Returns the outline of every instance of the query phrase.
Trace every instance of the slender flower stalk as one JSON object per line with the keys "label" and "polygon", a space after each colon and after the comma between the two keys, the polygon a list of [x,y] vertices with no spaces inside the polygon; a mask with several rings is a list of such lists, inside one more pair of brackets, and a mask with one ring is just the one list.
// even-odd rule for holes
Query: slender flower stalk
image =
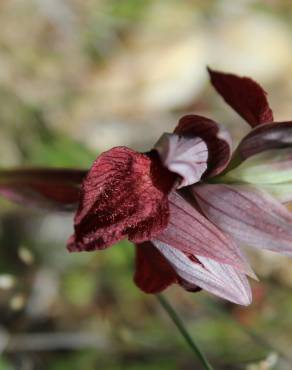
{"label": "slender flower stalk", "polygon": [[213,368],[194,340],[189,333],[184,325],[183,321],[181,319],[164,295],[160,294],[156,294],[156,297],[160,304],[171,319],[193,352],[200,361],[206,370],[213,370]]}

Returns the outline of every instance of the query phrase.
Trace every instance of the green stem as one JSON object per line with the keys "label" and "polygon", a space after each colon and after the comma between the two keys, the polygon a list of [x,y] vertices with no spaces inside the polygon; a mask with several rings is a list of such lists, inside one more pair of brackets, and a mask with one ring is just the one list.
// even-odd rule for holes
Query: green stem
{"label": "green stem", "polygon": [[213,370],[213,368],[207,359],[201,351],[188,332],[179,316],[178,315],[165,297],[161,294],[157,294],[156,296],[159,302],[163,308],[167,313],[176,326],[179,331],[191,349],[195,354],[198,358],[206,370]]}

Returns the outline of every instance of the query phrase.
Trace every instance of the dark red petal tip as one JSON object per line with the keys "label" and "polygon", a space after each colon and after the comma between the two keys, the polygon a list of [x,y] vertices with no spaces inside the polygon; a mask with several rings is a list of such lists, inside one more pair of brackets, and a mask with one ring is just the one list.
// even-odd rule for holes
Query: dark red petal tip
{"label": "dark red petal tip", "polygon": [[151,242],[146,242],[141,244],[136,245],[136,267],[134,276],[134,280],[137,286],[144,292],[153,294],[161,292],[173,283],[175,283],[177,279],[176,273],[168,261],[163,256],[158,250],[157,248],[153,246]]}
{"label": "dark red petal tip", "polygon": [[70,211],[77,207],[79,196],[79,188],[88,170],[60,169],[37,169],[24,169],[0,170],[0,195],[11,200],[25,205],[65,211]]}
{"label": "dark red petal tip", "polygon": [[209,73],[212,85],[228,104],[253,127],[264,123],[273,122],[273,113],[269,105],[267,98],[267,94],[259,84],[253,80],[247,77],[240,77],[234,74],[220,72],[208,68]]}
{"label": "dark red petal tip", "polygon": [[75,217],[75,233],[68,243],[69,251],[89,251],[108,247],[126,237],[135,242],[142,242],[149,239],[166,227],[169,215],[167,195],[173,185],[175,177],[160,164],[157,154],[146,155],[138,153],[125,147],[116,147],[104,153],[97,158],[84,181],[82,187],[79,208]]}

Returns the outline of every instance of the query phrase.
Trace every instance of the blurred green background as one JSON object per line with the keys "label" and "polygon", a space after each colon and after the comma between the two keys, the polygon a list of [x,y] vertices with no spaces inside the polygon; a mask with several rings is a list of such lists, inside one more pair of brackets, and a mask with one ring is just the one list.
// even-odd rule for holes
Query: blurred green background
{"label": "blurred green background", "polygon": [[[43,166],[88,167],[99,153],[116,145],[126,145],[141,151],[150,148],[162,132],[172,130],[181,115],[195,111],[225,124],[231,131],[236,142],[248,129],[247,125],[218,98],[208,84],[206,66],[251,76],[262,84],[268,92],[277,120],[289,120],[292,116],[292,4],[290,0],[255,1],[251,0],[193,1],[147,0],[0,0],[0,167],[39,165]],[[52,214],[24,209],[1,199],[0,219],[0,370],[121,370],[177,370],[201,369],[198,364],[153,296],[142,294],[133,283],[133,248],[127,241],[100,253],[68,254],[65,248],[66,239],[72,231],[72,215]],[[174,286],[165,292],[216,369],[229,370],[292,370],[292,260],[269,253],[249,252],[252,263],[262,283],[253,283],[254,303],[248,308],[240,308],[205,293],[189,294]]]}

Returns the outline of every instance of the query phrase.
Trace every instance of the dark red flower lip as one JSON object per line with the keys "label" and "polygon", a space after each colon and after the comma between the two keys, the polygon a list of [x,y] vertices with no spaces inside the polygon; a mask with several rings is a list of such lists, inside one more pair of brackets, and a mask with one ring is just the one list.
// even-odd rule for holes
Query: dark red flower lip
{"label": "dark red flower lip", "polygon": [[80,200],[74,223],[75,231],[74,237],[70,239],[68,246],[70,251],[91,251],[95,249],[104,249],[127,237],[132,241],[139,243],[149,240],[160,232],[167,225],[169,215],[167,195],[173,186],[176,176],[162,166],[155,152],[148,153],[147,155],[139,153],[125,147],[116,147],[100,155],[94,163],[83,182]]}

